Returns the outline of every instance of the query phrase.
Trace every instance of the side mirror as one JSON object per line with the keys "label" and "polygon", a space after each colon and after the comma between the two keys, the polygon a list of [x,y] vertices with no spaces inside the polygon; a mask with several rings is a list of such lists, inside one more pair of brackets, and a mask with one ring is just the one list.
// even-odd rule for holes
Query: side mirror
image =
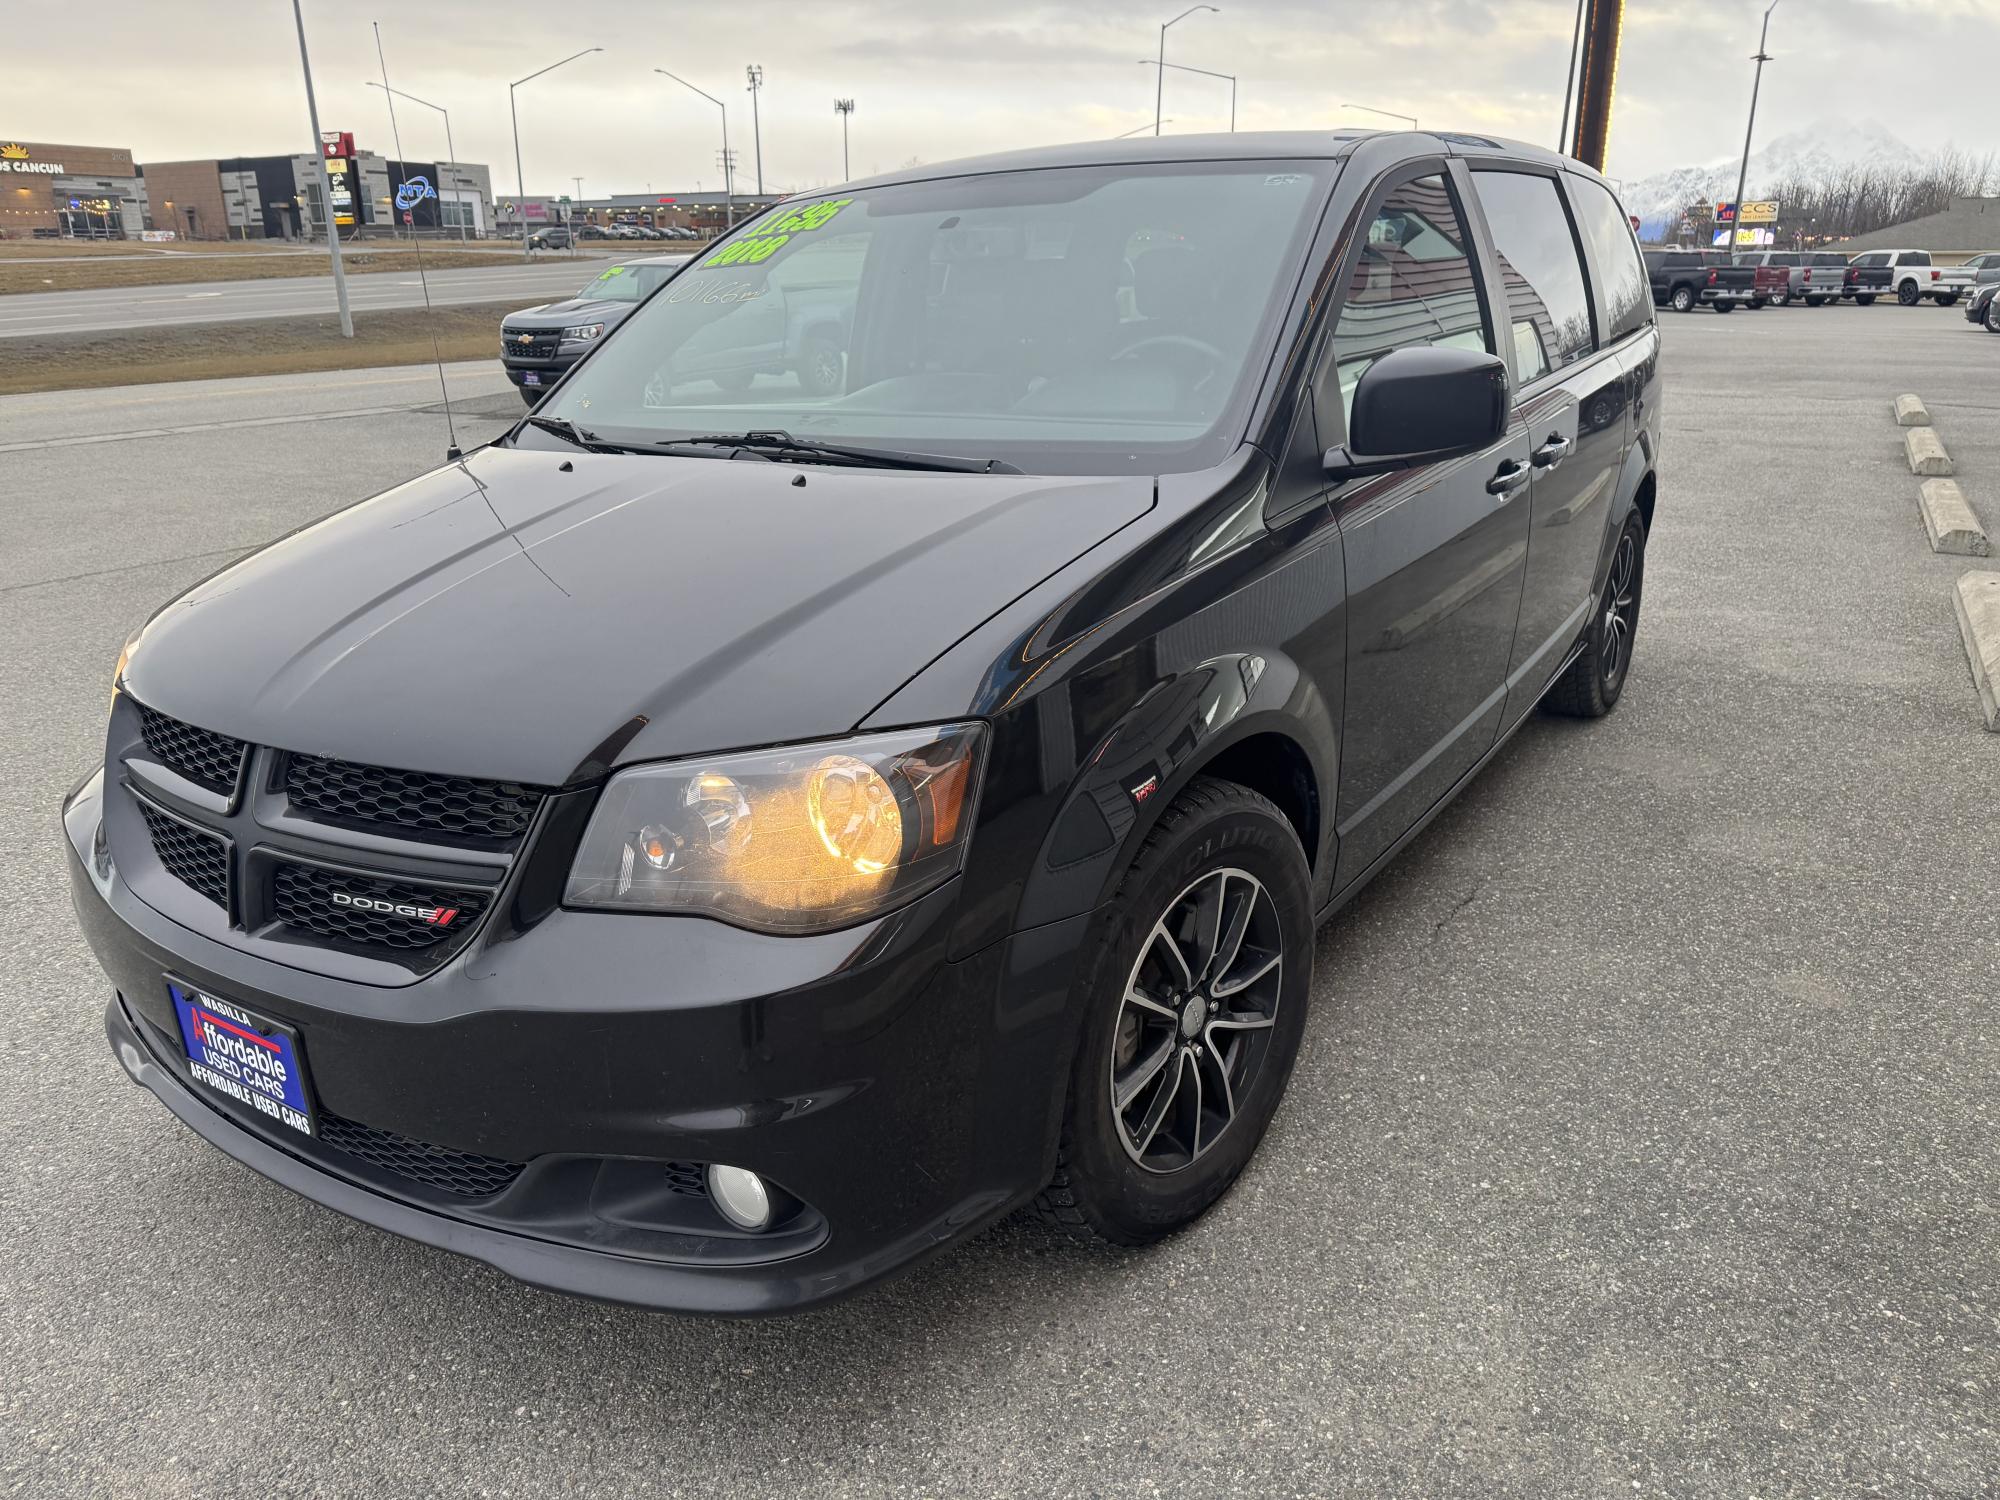
{"label": "side mirror", "polygon": [[1323,467],[1328,476],[1343,480],[1456,457],[1491,446],[1503,439],[1508,427],[1510,402],[1507,366],[1501,358],[1482,352],[1442,346],[1412,346],[1394,351],[1371,363],[1354,388],[1347,445],[1326,450]]}

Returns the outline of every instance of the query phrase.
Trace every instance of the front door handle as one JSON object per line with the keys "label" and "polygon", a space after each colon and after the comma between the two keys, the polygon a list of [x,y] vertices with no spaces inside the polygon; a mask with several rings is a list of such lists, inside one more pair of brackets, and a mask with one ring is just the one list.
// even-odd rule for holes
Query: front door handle
{"label": "front door handle", "polygon": [[1570,440],[1559,433],[1553,433],[1543,445],[1535,450],[1532,455],[1532,466],[1539,468],[1552,468],[1559,464],[1567,454],[1571,446]]}
{"label": "front door handle", "polygon": [[1485,488],[1489,494],[1503,497],[1508,496],[1528,482],[1532,475],[1532,469],[1509,458],[1486,483]]}

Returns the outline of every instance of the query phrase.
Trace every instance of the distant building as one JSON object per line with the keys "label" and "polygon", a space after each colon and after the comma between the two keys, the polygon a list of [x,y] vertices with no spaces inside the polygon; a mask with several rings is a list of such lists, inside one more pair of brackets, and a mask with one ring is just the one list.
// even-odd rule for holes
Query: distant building
{"label": "distant building", "polygon": [[1956,264],[1977,254],[2000,250],[2000,197],[1970,197],[1955,199],[1948,210],[1841,241],[1828,247],[1848,254],[1879,248],[1931,249],[1945,264]]}
{"label": "distant building", "polygon": [[0,137],[0,238],[75,236],[135,238],[145,229],[146,195],[130,150],[22,141],[13,137]]}
{"label": "distant building", "polygon": [[312,237],[322,235],[329,216],[347,234],[389,233],[403,226],[394,196],[406,180],[421,176],[429,182],[437,196],[420,199],[409,211],[417,229],[477,238],[496,232],[489,169],[479,164],[398,161],[353,148],[351,135],[328,141],[325,162],[332,191],[331,209],[322,202],[314,155],[249,157],[143,164],[142,170],[154,228],[174,230],[179,238],[200,240]]}

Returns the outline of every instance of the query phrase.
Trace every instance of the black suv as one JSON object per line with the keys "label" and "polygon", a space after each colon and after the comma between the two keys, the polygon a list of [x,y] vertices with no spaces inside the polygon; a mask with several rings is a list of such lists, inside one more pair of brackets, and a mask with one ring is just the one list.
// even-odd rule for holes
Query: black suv
{"label": "black suv", "polygon": [[[1541,149],[1462,135],[1243,134],[1078,145],[912,170],[782,204],[663,282],[505,437],[239,561],[152,616],[119,661],[104,763],[64,803],[79,918],[114,987],[106,1027],[125,1071],[220,1149],[318,1202],[548,1286],[657,1306],[743,1314],[795,1309],[854,1291],[1026,1204],[1077,1234],[1142,1245],[1202,1214],[1240,1173],[1277,1109],[1308,1021],[1315,931],[1490,761],[1534,708],[1597,717],[1627,690],[1656,490],[1659,346],[1637,244],[1601,178]],[[810,255],[815,296],[846,296],[851,332],[830,389],[786,371],[735,390],[682,361],[769,346],[785,266]],[[201,1211],[232,1213],[226,1178]]]}

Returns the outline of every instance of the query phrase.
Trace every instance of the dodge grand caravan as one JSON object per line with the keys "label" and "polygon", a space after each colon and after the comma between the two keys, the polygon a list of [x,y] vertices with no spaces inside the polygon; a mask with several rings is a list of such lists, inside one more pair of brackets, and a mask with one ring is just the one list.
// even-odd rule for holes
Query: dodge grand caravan
{"label": "dodge grand caravan", "polygon": [[[1642,262],[1622,209],[1597,174],[1539,149],[1471,136],[1401,133],[1186,136],[1050,149],[906,171],[783,203],[664,281],[504,437],[242,559],[152,615],[117,663],[104,762],[63,806],[77,912],[114,989],[105,1020],[117,1061],[193,1131],[255,1170],[348,1215],[567,1291],[684,1311],[774,1313],[848,1294],[1025,1206],[1078,1234],[1138,1246],[1189,1222],[1229,1189],[1277,1110],[1309,1016],[1315,931],[1490,761],[1533,710],[1603,716],[1628,688],[1655,495],[1660,351]],[[813,254],[849,332],[838,371],[720,382],[721,352],[769,338],[763,303],[792,258]]]}

